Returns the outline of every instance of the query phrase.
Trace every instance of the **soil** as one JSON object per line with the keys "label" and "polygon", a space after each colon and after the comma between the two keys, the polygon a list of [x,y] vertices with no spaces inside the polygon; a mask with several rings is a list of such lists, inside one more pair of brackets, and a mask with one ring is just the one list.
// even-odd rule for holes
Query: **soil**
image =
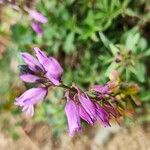
{"label": "soil", "polygon": [[0,127],[0,150],[150,150],[150,126],[149,124],[143,125],[133,125],[132,127],[128,128],[124,127],[120,127],[116,125],[109,128],[104,128],[100,127],[97,123],[94,127],[91,128],[87,127],[83,132],[82,134],[77,135],[73,137],[69,137],[66,131],[64,134],[63,134],[58,138],[54,138],[54,136],[52,136],[52,131],[50,127],[44,123],[33,123],[30,121],[24,121],[24,123],[14,129],[19,133],[19,138],[13,139],[10,133],[6,132],[6,128],[10,128],[11,124],[14,124],[17,119],[12,117],[13,116],[8,115],[7,116],[7,117],[5,115],[5,121],[8,116],[9,116],[9,125],[2,123],[4,120],[1,120]]}

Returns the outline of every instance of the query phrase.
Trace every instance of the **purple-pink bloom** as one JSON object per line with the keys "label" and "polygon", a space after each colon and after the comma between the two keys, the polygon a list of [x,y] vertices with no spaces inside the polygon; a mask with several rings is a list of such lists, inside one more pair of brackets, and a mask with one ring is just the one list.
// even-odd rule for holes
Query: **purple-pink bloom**
{"label": "purple-pink bloom", "polygon": [[16,105],[17,105],[21,107],[22,107],[22,111],[26,113],[27,115],[32,116],[33,116],[34,112],[34,105],[38,103],[40,101],[44,99],[47,94],[47,88],[44,88],[40,87],[38,88],[34,88],[30,89],[23,93],[20,97],[16,98],[15,106]]}
{"label": "purple-pink bloom", "polygon": [[95,106],[86,93],[81,91],[78,87],[74,87],[77,89],[78,93],[78,97],[79,101],[82,106],[86,111],[92,119],[92,120],[96,120],[96,115]]}
{"label": "purple-pink bloom", "polygon": [[60,85],[61,75],[62,77],[63,70],[61,66],[57,60],[55,58],[51,57],[47,57],[40,49],[36,47],[35,49],[34,47],[34,49],[36,53],[36,55],[39,61],[42,65],[44,68],[45,69],[47,78],[54,84],[56,85]]}
{"label": "purple-pink bloom", "polygon": [[33,30],[40,36],[44,35],[43,34],[43,30],[40,23],[36,22],[32,22],[32,26],[31,24]]}
{"label": "purple-pink bloom", "polygon": [[104,94],[110,94],[111,92],[107,84],[103,86],[101,85],[94,85],[92,88],[93,90],[99,93]]}
{"label": "purple-pink bloom", "polygon": [[80,117],[88,123],[88,124],[93,125],[95,120],[96,119],[93,120],[83,107],[80,105],[79,106],[79,113]]}
{"label": "purple-pink bloom", "polygon": [[28,10],[29,13],[32,18],[38,22],[43,23],[47,23],[48,21],[46,17],[39,12],[38,12],[34,10]]}
{"label": "purple-pink bloom", "polygon": [[82,106],[93,120],[96,120],[96,114],[95,107],[93,103],[85,93],[81,93],[80,95],[79,93],[79,100]]}
{"label": "purple-pink bloom", "polygon": [[35,75],[31,74],[27,73],[29,74],[21,74],[20,77],[23,81],[30,83],[33,83],[41,79],[39,78],[41,77],[39,77]]}
{"label": "purple-pink bloom", "polygon": [[100,123],[101,124],[105,126],[106,128],[106,126],[110,126],[109,119],[110,121],[110,114],[102,107],[96,102],[95,102],[97,117],[97,119]]}
{"label": "purple-pink bloom", "polygon": [[24,53],[26,52],[22,53],[22,57],[25,63],[28,65],[29,69],[30,69],[35,72],[42,70],[44,70],[44,69],[37,59],[33,57],[33,56],[28,53]]}
{"label": "purple-pink bloom", "polygon": [[80,122],[79,112],[78,109],[78,105],[76,105],[74,101],[70,99],[69,95],[67,94],[69,94],[67,91],[66,96],[68,101],[67,102],[65,107],[65,111],[67,118],[69,130],[69,135],[72,136],[77,132],[78,132],[82,130]]}
{"label": "purple-pink bloom", "polygon": [[[97,115],[96,112],[96,108],[94,104],[89,98],[86,93],[82,92],[77,86],[73,86],[72,91],[68,90],[65,94],[66,99],[67,97],[67,102],[66,106],[65,111],[68,110],[66,114],[67,116],[69,128],[70,132],[74,134],[76,132],[81,130],[80,119],[80,118],[87,122],[88,124],[93,125],[96,120]],[[78,127],[76,131],[76,126]],[[70,109],[67,108],[69,107]],[[73,117],[72,115],[73,113]]]}
{"label": "purple-pink bloom", "polygon": [[61,78],[63,71],[62,67],[56,59],[52,57],[47,57],[45,53],[40,50],[40,49],[36,47],[34,49],[36,53],[37,59],[35,58],[31,55],[27,53],[22,53],[22,57],[24,61],[27,65],[30,71],[31,72],[24,73],[20,75],[20,77],[23,81],[31,83],[38,81],[49,81],[53,84],[56,85],[60,85],[61,83]]}
{"label": "purple-pink bloom", "polygon": [[[60,81],[63,70],[58,62],[58,61],[51,57],[50,58],[45,55],[40,49],[36,48],[35,49],[37,53],[37,59],[31,55],[27,53],[22,53],[22,57],[26,65],[22,65],[20,69],[21,71],[20,78],[24,81],[30,83],[36,83],[38,84],[38,88],[34,88],[30,89],[25,92],[18,98],[16,100],[15,104],[22,107],[22,111],[31,116],[34,114],[34,105],[38,102],[44,99],[48,91],[48,87],[53,86],[51,85],[58,85],[58,82],[60,85]],[[49,71],[54,79],[55,77],[56,82],[55,82],[47,77],[47,73],[49,73]],[[46,61],[46,63],[42,62],[42,61]],[[44,60],[42,58],[44,55]],[[53,59],[54,61],[51,60]],[[48,65],[47,63],[48,60]]]}
{"label": "purple-pink bloom", "polygon": [[120,115],[118,111],[110,104],[108,102],[107,106],[105,103],[104,107],[106,111],[107,109],[107,113],[108,112],[113,116],[116,118],[118,118]]}
{"label": "purple-pink bloom", "polygon": [[36,10],[27,9],[27,11],[32,19],[32,24],[31,25],[34,31],[40,36],[44,35],[43,34],[43,31],[41,25],[42,24],[44,24],[48,22],[48,19],[43,15],[39,12],[35,11]]}

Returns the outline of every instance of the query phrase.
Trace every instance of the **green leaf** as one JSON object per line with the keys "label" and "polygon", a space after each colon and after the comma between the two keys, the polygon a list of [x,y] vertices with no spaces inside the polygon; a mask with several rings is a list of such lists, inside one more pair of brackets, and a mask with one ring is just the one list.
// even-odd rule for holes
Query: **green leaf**
{"label": "green leaf", "polygon": [[144,56],[150,56],[150,49],[149,49],[144,52]]}
{"label": "green leaf", "polygon": [[145,68],[144,64],[138,63],[135,67],[135,74],[137,78],[140,82],[144,82],[145,80]]}
{"label": "green leaf", "polygon": [[135,49],[135,45],[138,43],[140,36],[140,34],[138,33],[134,34],[136,35],[130,34],[129,35],[126,41],[126,48],[133,50]]}
{"label": "green leaf", "polygon": [[109,49],[110,42],[105,35],[101,32],[99,32],[100,37],[102,41],[105,46],[105,47]]}
{"label": "green leaf", "polygon": [[105,76],[108,77],[115,68],[116,70],[117,65],[114,61],[113,63],[111,63],[109,67],[108,67],[106,71]]}
{"label": "green leaf", "polygon": [[142,92],[141,93],[141,101],[146,102],[150,101],[150,92],[148,91],[144,91]]}
{"label": "green leaf", "polygon": [[114,56],[116,56],[116,53],[120,51],[119,50],[116,46],[111,43],[109,44],[110,48],[110,49]]}
{"label": "green leaf", "polygon": [[74,43],[74,38],[75,34],[72,32],[70,33],[69,33],[65,41],[64,45],[64,49],[66,53],[70,53],[74,51],[75,48],[74,45],[73,41]]}

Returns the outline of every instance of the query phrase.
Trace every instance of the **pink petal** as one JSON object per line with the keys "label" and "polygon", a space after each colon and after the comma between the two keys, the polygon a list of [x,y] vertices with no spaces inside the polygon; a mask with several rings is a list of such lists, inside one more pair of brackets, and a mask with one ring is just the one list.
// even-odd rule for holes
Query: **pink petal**
{"label": "pink petal", "polygon": [[34,10],[29,10],[29,13],[32,18],[37,21],[41,23],[47,23],[48,22],[47,18],[40,13]]}
{"label": "pink petal", "polygon": [[88,123],[92,125],[93,125],[95,120],[92,119],[82,106],[79,106],[79,113],[80,117]]}
{"label": "pink petal", "polygon": [[101,124],[105,126],[106,128],[106,126],[110,126],[109,122],[110,116],[108,112],[97,103],[95,103],[97,115],[97,118],[100,123]]}
{"label": "pink petal", "polygon": [[34,88],[30,89],[25,92],[18,98],[16,100],[15,104],[20,106],[22,107],[28,105],[26,106],[31,105],[33,105],[44,99],[47,94],[47,89],[45,88]]}
{"label": "pink petal", "polygon": [[80,119],[78,110],[78,106],[71,100],[69,101],[68,101],[65,107],[65,112],[67,117],[69,129],[69,135],[72,136],[76,133],[76,132],[81,131]]}
{"label": "pink petal", "polygon": [[111,92],[108,86],[107,85],[101,86],[103,85],[94,85],[92,88],[93,90],[102,94],[109,94]]}
{"label": "pink petal", "polygon": [[80,93],[82,94],[79,94],[78,98],[79,96],[79,100],[81,104],[85,110],[90,116],[94,121],[96,118],[96,114],[95,105],[93,103],[85,93]]}
{"label": "pink petal", "polygon": [[28,105],[30,106],[24,106],[22,110],[24,112],[26,112],[24,113],[28,116],[31,116],[31,118],[34,114],[34,106],[32,105]]}
{"label": "pink petal", "polygon": [[60,80],[63,72],[63,70],[59,63],[55,58],[51,57],[48,58],[45,54],[45,53],[42,52],[39,48],[35,47],[34,49],[36,53],[36,55],[39,61],[43,66],[44,68],[47,72],[47,74],[46,74],[49,79],[53,84],[58,85],[60,84]]}
{"label": "pink petal", "polygon": [[32,71],[39,71],[40,69],[43,70],[43,68],[36,58],[35,58],[31,55],[27,53],[22,53],[22,57],[24,61]]}
{"label": "pink petal", "polygon": [[34,22],[33,21],[32,25],[31,25],[33,30],[40,36],[44,35],[43,34],[43,30],[41,26],[41,24]]}
{"label": "pink petal", "polygon": [[33,83],[40,79],[39,77],[31,74],[23,74],[21,75],[20,76],[21,80],[22,80],[26,82]]}

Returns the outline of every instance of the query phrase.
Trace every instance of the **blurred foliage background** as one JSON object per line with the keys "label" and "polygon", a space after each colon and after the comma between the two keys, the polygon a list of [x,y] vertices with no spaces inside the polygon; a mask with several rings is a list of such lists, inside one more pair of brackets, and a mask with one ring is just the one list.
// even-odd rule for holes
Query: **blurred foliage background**
{"label": "blurred foliage background", "polygon": [[[48,18],[48,23],[43,25],[44,35],[40,37],[32,30],[30,17],[24,11],[15,9],[14,5],[9,3],[5,4],[0,4],[0,112],[8,111],[15,115],[21,114],[20,110],[13,105],[15,98],[30,86],[19,80],[17,65],[23,63],[20,57],[20,52],[28,51],[29,53],[33,53],[33,47],[37,46],[58,59],[64,68],[63,81],[70,86],[72,82],[79,84],[82,88],[87,88],[91,85],[96,84],[103,84],[108,80],[108,76],[113,69],[117,69],[121,74],[121,78],[128,82],[134,82],[138,84],[140,88],[140,95],[141,106],[135,106],[136,114],[135,119],[140,122],[150,121],[150,49],[150,0],[63,0],[39,0],[37,1],[33,0],[19,1],[19,0],[15,2],[21,8],[25,6],[39,11]],[[34,120],[48,122],[53,128],[56,134],[58,133],[66,127],[66,121],[64,116],[64,112],[63,89],[52,89],[45,102],[37,106],[36,113]]]}

